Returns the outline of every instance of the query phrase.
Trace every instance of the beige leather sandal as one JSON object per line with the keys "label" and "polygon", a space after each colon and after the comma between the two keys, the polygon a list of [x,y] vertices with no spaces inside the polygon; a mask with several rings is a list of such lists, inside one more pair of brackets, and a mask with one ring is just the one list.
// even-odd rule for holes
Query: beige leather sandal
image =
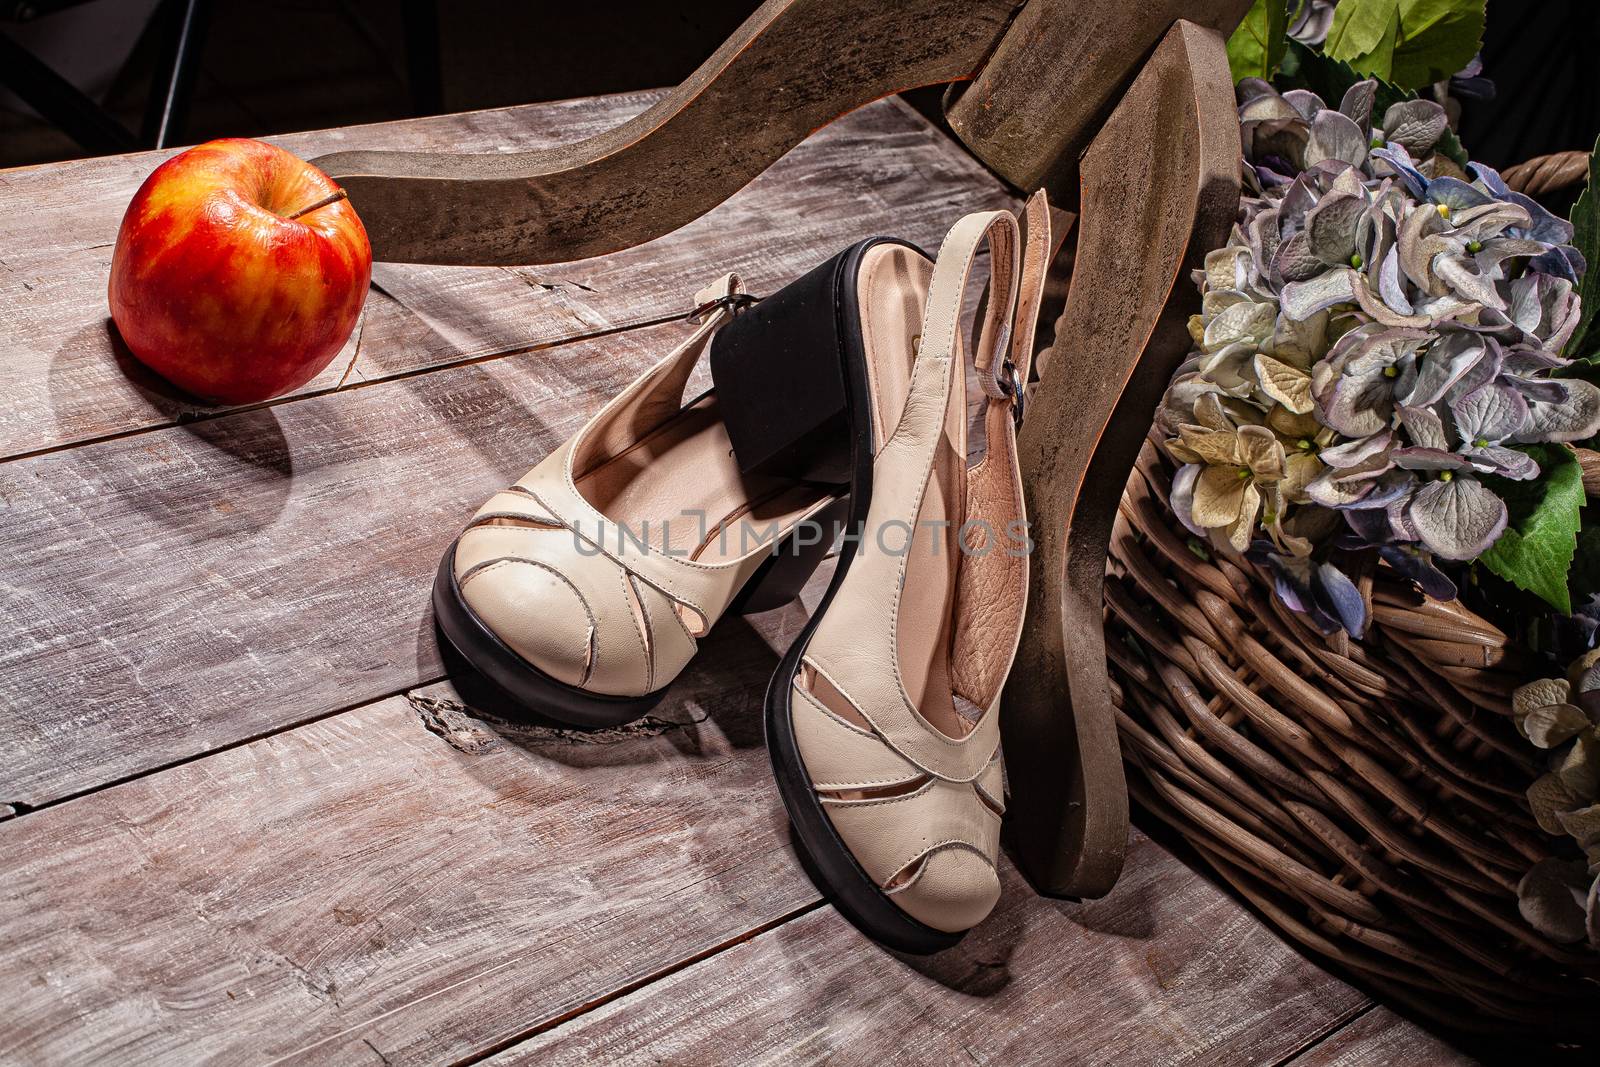
{"label": "beige leather sandal", "polygon": [[[846,413],[844,379],[864,376],[863,321],[899,348],[906,348],[920,321],[920,303],[893,299],[926,255],[904,243],[876,237],[853,246],[757,304],[731,274],[697,296],[698,331],[603,408],[582,430],[512,486],[487,501],[444,556],[434,586],[435,616],[443,633],[468,662],[526,708],[569,724],[596,728],[630,721],[651,710],[696,652],[699,641],[728,609],[764,611],[793,598],[827,553],[847,513],[854,429]],[[714,389],[685,402],[683,396],[692,371],[709,348]],[[857,302],[867,295],[888,304],[865,315]]]}
{"label": "beige leather sandal", "polygon": [[[896,299],[925,303],[918,346],[869,345],[865,379],[851,391],[858,422],[866,425],[853,485],[856,508],[832,586],[773,678],[766,702],[767,736],[778,784],[814,879],[852,921],[871,937],[900,950],[923,954],[947,947],[988,914],[1001,892],[996,867],[1004,795],[997,708],[1018,642],[1026,602],[1029,543],[1014,438],[1050,245],[1048,207],[1040,193],[1027,205],[1025,250],[1016,217],[1005,211],[969,214],[950,231],[926,282],[899,292]],[[963,296],[976,254],[989,243],[991,290],[972,362],[986,398],[977,423],[986,441],[982,459],[969,466],[967,363],[960,322]]]}

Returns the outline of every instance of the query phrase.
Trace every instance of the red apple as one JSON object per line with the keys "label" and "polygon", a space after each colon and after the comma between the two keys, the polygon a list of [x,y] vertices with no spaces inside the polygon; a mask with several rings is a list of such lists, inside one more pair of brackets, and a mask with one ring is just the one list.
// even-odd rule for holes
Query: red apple
{"label": "red apple", "polygon": [[370,280],[371,250],[363,225],[335,183],[319,170],[279,147],[248,139],[222,139],[194,147],[165,162],[146,179],[127,209],[117,238],[110,275],[109,298],[112,317],[133,355],[163,377],[202,398],[233,404],[262,401],[300,387],[324,369],[348,339],[356,323]]}

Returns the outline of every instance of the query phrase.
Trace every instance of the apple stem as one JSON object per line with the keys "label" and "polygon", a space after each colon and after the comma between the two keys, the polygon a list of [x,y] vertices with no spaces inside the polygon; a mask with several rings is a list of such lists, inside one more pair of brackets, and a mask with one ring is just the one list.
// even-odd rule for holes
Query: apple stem
{"label": "apple stem", "polygon": [[332,194],[285,217],[290,220],[295,220],[304,215],[342,200],[347,199],[348,193],[340,187]]}

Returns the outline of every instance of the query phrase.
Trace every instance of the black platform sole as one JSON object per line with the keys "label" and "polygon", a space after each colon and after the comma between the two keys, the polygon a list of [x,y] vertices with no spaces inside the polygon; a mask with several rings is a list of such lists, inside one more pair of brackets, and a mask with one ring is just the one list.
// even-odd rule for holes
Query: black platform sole
{"label": "black platform sole", "polygon": [[641,718],[659,704],[670,686],[634,698],[591,693],[549,677],[505,644],[467,605],[455,576],[455,547],[453,543],[442,559],[433,586],[432,600],[436,620],[444,635],[469,664],[520,705],[540,715],[568,725],[594,729],[620,725]]}
{"label": "black platform sole", "polygon": [[807,774],[795,739],[790,698],[791,687],[811,638],[847,574],[859,546],[870,504],[873,458],[870,390],[866,355],[860,332],[860,309],[856,301],[856,278],[864,253],[876,244],[895,243],[879,238],[860,243],[835,258],[836,273],[813,284],[829,284],[838,325],[851,448],[851,488],[848,526],[856,535],[839,555],[834,575],[815,612],[780,663],[769,684],[764,703],[764,720],[767,745],[777,784],[809,875],[838,911],[867,936],[897,951],[924,956],[954,946],[964,935],[936,930],[909,916],[866,874],[835,830]]}

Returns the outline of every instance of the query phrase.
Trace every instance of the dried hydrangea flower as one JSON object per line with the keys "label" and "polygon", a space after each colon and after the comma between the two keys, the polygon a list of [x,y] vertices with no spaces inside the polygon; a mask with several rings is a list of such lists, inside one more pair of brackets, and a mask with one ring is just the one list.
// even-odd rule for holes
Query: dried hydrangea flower
{"label": "dried hydrangea flower", "polygon": [[1313,47],[1320,47],[1326,39],[1332,24],[1336,0],[1304,0],[1294,12],[1287,29],[1288,36],[1302,44]]}
{"label": "dried hydrangea flower", "polygon": [[1583,854],[1584,859],[1546,858],[1533,866],[1518,885],[1519,910],[1527,922],[1553,940],[1569,944],[1585,940],[1600,949],[1600,650],[1591,650],[1572,664],[1566,677],[1540,679],[1521,686],[1513,693],[1513,714],[1520,732],[1534,745],[1550,753],[1550,771],[1532,784],[1527,794],[1535,818],[1544,831],[1569,838]]}
{"label": "dried hydrangea flower", "polygon": [[1571,242],[1572,228],[1480,166],[1465,172],[1435,150],[1447,128],[1444,110],[1429,100],[1404,100],[1375,115],[1376,82],[1353,85],[1335,108],[1303,89],[1280,94],[1264,81],[1247,79],[1238,86],[1247,190],[1227,245],[1212,252],[1196,275],[1203,305],[1189,326],[1196,345],[1163,399],[1159,421],[1182,465],[1172,495],[1174,509],[1191,529],[1236,552],[1265,532],[1280,596],[1321,606],[1314,620],[1360,630],[1337,609],[1342,582],[1319,571],[1335,539],[1365,545],[1429,590],[1455,590],[1432,561],[1473,559],[1489,548],[1506,528],[1508,509],[1480,477],[1535,478],[1540,467],[1518,444],[1577,441],[1600,431],[1600,390],[1584,381],[1550,376],[1568,364],[1558,353],[1580,319],[1576,283],[1586,266]]}

